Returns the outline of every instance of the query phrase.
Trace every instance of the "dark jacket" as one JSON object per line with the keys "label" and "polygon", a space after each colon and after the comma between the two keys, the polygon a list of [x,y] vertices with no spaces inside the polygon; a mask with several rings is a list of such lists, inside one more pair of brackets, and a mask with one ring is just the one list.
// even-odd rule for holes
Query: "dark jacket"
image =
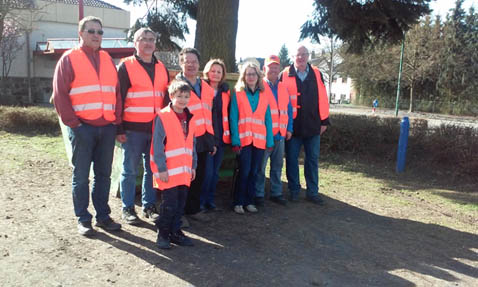
{"label": "dark jacket", "polygon": [[[296,80],[297,90],[300,95],[297,98],[297,115],[293,122],[294,129],[293,132],[293,136],[304,138],[306,138],[317,135],[320,135],[321,125],[329,125],[329,118],[322,120],[320,119],[319,110],[317,81],[313,70],[309,63],[309,71],[304,81],[301,81],[296,72],[293,63],[290,67],[288,76],[295,76]],[[284,76],[281,74],[280,79]],[[322,73],[321,76],[323,81]]]}
{"label": "dark jacket", "polygon": [[213,101],[212,114],[212,119],[213,127],[214,131],[215,145],[218,146],[224,145],[223,138],[223,131],[224,133],[223,124],[223,115],[222,111],[223,107],[222,94],[224,92],[228,92],[229,88],[228,84],[224,82],[219,86]]}

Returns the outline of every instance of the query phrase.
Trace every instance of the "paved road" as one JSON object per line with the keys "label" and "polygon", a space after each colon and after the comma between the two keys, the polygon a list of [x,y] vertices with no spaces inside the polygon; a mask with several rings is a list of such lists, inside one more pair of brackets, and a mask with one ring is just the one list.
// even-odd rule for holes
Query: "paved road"
{"label": "paved road", "polygon": [[[478,117],[464,116],[456,116],[440,114],[436,114],[419,112],[414,112],[410,113],[404,110],[400,110],[398,114],[400,118],[407,116],[411,119],[416,118],[423,119],[427,119],[429,126],[438,126],[442,124],[454,125],[471,127],[477,129],[478,129]],[[362,115],[372,115],[371,108],[367,107],[360,106],[344,105],[331,105],[331,112],[340,113]],[[375,114],[376,116],[392,117],[395,115],[395,111],[391,109],[378,108]]]}

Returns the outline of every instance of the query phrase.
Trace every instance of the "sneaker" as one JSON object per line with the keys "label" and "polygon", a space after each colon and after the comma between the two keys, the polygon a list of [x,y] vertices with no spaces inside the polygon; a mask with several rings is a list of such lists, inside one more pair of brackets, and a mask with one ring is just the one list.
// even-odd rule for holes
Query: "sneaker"
{"label": "sneaker", "polygon": [[151,205],[153,206],[149,206],[144,209],[143,210],[143,215],[144,217],[149,219],[152,221],[156,221],[159,217],[159,215],[156,209],[155,205]]}
{"label": "sneaker", "polygon": [[170,235],[170,242],[180,246],[194,246],[194,245],[191,239],[184,234],[180,229],[178,232]]}
{"label": "sneaker", "polygon": [[98,221],[96,222],[96,226],[108,231],[116,231],[121,229],[121,224],[114,222],[111,218],[107,218],[109,219]]}
{"label": "sneaker", "polygon": [[255,206],[261,207],[264,206],[264,197],[256,197],[255,196],[254,201]]}
{"label": "sneaker", "polygon": [[274,196],[272,197],[271,195],[270,199],[272,202],[285,206],[287,205],[287,201],[284,199],[282,195],[278,196]]}
{"label": "sneaker", "polygon": [[158,233],[157,239],[156,242],[157,247],[161,249],[170,249],[171,247],[171,243],[169,238],[165,238],[163,237]]}
{"label": "sneaker", "polygon": [[182,215],[184,216],[181,216],[181,228],[187,228],[191,226],[191,225],[186,217],[187,216]]}
{"label": "sneaker", "polygon": [[134,207],[129,207],[131,208],[127,208],[123,209],[122,215],[122,219],[128,224],[135,225],[140,223],[140,221],[134,209]]}
{"label": "sneaker", "polygon": [[78,222],[77,229],[78,227],[78,233],[83,236],[93,236],[91,235],[95,234],[95,230],[93,229],[90,221],[85,221],[87,222]]}
{"label": "sneaker", "polygon": [[254,213],[258,212],[258,209],[254,206],[256,205],[249,204],[251,205],[248,205],[244,208],[249,212]]}
{"label": "sneaker", "polygon": [[312,203],[320,206],[324,206],[325,204],[325,202],[320,196],[316,195],[318,196],[308,197],[307,196],[306,200]]}
{"label": "sneaker", "polygon": [[234,206],[234,212],[238,214],[243,214],[245,213],[243,207],[241,205],[238,205]]}
{"label": "sneaker", "polygon": [[203,222],[207,222],[211,221],[211,219],[204,211],[200,211],[200,212],[193,214],[188,215],[189,218],[198,221]]}

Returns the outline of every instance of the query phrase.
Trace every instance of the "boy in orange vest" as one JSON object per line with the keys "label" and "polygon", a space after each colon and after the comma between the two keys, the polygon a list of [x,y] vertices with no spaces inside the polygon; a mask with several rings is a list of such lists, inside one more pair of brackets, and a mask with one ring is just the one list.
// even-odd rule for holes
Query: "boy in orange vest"
{"label": "boy in orange vest", "polygon": [[171,103],[158,113],[154,123],[151,156],[151,166],[153,173],[153,185],[162,191],[162,200],[159,219],[155,223],[158,229],[157,246],[161,249],[171,249],[171,243],[182,246],[193,246],[192,241],[181,230],[181,218],[183,214],[188,191],[191,183],[195,178],[196,173],[197,157],[195,149],[195,121],[191,120],[193,116],[187,108],[189,102],[191,87],[184,81],[177,80],[172,82],[168,89]]}

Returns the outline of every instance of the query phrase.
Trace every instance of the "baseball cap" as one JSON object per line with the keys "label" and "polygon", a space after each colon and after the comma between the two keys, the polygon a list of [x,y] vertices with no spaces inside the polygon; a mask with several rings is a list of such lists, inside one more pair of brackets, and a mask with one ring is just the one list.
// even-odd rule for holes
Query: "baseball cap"
{"label": "baseball cap", "polygon": [[265,65],[268,66],[273,63],[275,63],[280,64],[280,60],[278,56],[274,55],[272,55],[268,56],[265,60]]}

